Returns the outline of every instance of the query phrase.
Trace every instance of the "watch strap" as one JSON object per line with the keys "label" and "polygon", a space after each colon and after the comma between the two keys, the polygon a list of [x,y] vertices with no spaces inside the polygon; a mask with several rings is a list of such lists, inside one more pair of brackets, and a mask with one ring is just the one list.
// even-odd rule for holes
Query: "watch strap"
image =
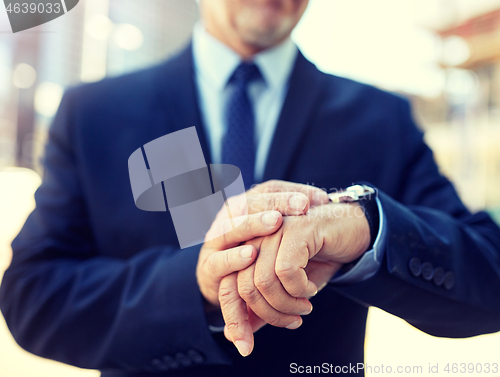
{"label": "watch strap", "polygon": [[369,226],[370,234],[370,244],[367,250],[371,250],[372,249],[378,234],[380,221],[379,211],[377,202],[374,195],[372,195],[361,198],[358,202],[363,209]]}

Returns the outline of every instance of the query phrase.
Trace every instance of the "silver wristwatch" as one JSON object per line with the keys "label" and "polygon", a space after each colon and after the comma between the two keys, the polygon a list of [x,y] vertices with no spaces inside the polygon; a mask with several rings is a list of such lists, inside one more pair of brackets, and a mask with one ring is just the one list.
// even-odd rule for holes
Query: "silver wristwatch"
{"label": "silver wristwatch", "polygon": [[336,203],[344,203],[355,202],[366,199],[371,199],[371,196],[375,194],[375,190],[371,187],[364,185],[353,185],[341,191],[329,194],[328,196],[331,202]]}
{"label": "silver wristwatch", "polygon": [[377,203],[375,199],[377,192],[374,188],[366,185],[353,185],[341,191],[329,194],[329,198],[332,203],[350,203],[357,202],[362,208],[369,226],[370,232],[370,245],[368,250],[372,248],[375,240],[378,234],[379,226],[379,215]]}

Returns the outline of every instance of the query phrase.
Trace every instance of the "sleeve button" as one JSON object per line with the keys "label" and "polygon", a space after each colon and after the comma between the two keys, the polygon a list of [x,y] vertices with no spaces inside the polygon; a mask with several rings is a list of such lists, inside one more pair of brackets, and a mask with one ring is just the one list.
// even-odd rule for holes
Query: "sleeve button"
{"label": "sleeve button", "polygon": [[151,364],[153,368],[163,371],[168,370],[168,366],[163,363],[161,359],[156,358],[152,360],[151,359]]}
{"label": "sleeve button", "polygon": [[454,287],[456,282],[454,273],[450,271],[446,273],[444,281],[444,287],[446,290],[450,290]]}
{"label": "sleeve button", "polygon": [[192,361],[186,355],[182,353],[177,353],[176,355],[176,359],[182,366],[187,367],[192,365]]}
{"label": "sleeve button", "polygon": [[434,270],[433,266],[430,262],[426,262],[422,264],[422,276],[424,280],[429,281],[433,279],[434,274]]}
{"label": "sleeve button", "polygon": [[187,353],[188,356],[194,363],[199,364],[203,363],[204,361],[204,359],[202,355],[196,351],[194,350],[189,350]]}
{"label": "sleeve button", "polygon": [[437,267],[434,271],[434,276],[433,280],[435,285],[439,287],[439,286],[443,285],[443,284],[445,280],[445,272],[443,268],[439,267]]}
{"label": "sleeve button", "polygon": [[167,355],[163,357],[163,361],[168,367],[172,369],[176,369],[179,367],[179,363],[172,357],[168,355]]}
{"label": "sleeve button", "polygon": [[420,259],[415,257],[411,259],[409,265],[410,271],[414,277],[419,277],[422,271],[422,267]]}

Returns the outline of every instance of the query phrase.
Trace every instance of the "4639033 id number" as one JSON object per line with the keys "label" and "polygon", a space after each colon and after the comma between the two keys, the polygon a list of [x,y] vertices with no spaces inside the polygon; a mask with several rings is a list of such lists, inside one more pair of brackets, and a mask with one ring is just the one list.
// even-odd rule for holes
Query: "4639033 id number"
{"label": "4639033 id number", "polygon": [[499,372],[499,367],[498,363],[449,363],[444,367],[443,371],[448,373],[457,374],[486,374],[491,373],[495,374]]}
{"label": "4639033 id number", "polygon": [[56,14],[63,12],[62,7],[60,3],[44,3],[40,2],[34,3],[36,2],[28,3],[24,2],[22,3],[9,3],[6,9],[8,13],[14,13],[18,14],[21,13],[25,14],[29,13],[34,14],[34,13],[43,14],[57,13]]}

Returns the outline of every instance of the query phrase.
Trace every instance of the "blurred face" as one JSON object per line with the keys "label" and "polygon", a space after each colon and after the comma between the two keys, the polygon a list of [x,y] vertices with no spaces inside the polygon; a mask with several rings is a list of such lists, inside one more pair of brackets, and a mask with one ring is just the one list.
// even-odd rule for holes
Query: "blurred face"
{"label": "blurred face", "polygon": [[228,45],[243,56],[249,56],[279,43],[288,37],[299,21],[305,10],[309,0],[200,0],[200,10],[205,25],[209,33]]}

